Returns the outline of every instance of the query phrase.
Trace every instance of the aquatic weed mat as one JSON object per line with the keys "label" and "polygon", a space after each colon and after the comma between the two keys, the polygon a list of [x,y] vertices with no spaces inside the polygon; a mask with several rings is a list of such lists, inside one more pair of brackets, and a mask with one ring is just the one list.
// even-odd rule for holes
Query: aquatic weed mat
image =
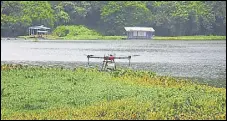
{"label": "aquatic weed mat", "polygon": [[73,70],[65,68],[55,67],[35,67],[19,65],[12,65],[1,65],[1,119],[211,119],[226,119],[226,88],[219,88],[198,84],[188,81],[182,79],[178,79],[166,76],[158,76],[153,72],[147,71],[123,69],[112,72],[101,72],[96,68],[76,68]]}

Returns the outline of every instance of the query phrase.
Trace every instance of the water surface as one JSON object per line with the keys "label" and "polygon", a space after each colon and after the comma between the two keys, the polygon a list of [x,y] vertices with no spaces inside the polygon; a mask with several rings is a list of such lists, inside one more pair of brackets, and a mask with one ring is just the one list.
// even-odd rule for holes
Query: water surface
{"label": "water surface", "polygon": [[[103,56],[112,53],[117,55],[115,56],[119,56],[140,55],[138,56],[132,56],[131,63],[131,68],[136,69],[144,69],[154,71],[161,75],[169,75],[179,77],[195,78],[207,83],[221,87],[226,87],[226,40],[204,41],[197,41],[190,40],[192,41],[166,40],[168,41],[162,40],[161,41],[155,40],[118,40],[120,41],[112,40],[105,41],[99,40],[88,40],[68,41],[60,40],[52,41],[44,40],[37,42],[33,42],[30,40],[1,40],[1,63],[20,63],[52,65],[62,65],[66,66],[71,67],[78,65],[86,66],[87,60],[86,55],[91,54],[99,56]],[[116,60],[118,65],[128,66],[127,65],[128,60]],[[96,65],[94,64],[101,65],[101,59],[91,59],[91,64]]]}

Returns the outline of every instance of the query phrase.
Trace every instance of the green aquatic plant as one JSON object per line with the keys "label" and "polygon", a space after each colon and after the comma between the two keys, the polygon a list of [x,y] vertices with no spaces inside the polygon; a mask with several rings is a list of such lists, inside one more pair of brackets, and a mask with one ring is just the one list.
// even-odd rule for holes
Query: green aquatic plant
{"label": "green aquatic plant", "polygon": [[153,72],[147,71],[138,71],[126,69],[120,69],[114,72],[103,72],[98,70],[98,68],[89,68],[77,67],[73,69],[69,69],[58,67],[36,66],[28,66],[12,64],[1,65],[1,93],[2,97],[1,102],[1,119],[84,119],[141,119],[155,119],[153,120],[162,119],[208,119],[212,120],[219,119],[226,119],[226,88],[218,88],[193,82],[189,80],[179,79],[167,76],[159,76]]}
{"label": "green aquatic plant", "polygon": [[32,42],[39,42],[38,38],[34,38],[33,40],[32,38]]}

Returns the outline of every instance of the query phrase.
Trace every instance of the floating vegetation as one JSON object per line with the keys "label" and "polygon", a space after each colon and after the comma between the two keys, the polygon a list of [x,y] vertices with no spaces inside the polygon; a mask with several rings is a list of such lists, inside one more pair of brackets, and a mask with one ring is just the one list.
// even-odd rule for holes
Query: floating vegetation
{"label": "floating vegetation", "polygon": [[80,67],[72,69],[68,69],[60,67],[32,66],[26,66],[18,64],[5,64],[1,66],[1,119],[41,119],[43,120],[50,119],[120,119],[133,120],[140,119],[162,119],[166,120],[193,119],[207,119],[211,120],[220,119],[226,119],[226,88],[218,88],[206,85],[197,84],[189,80],[179,79],[167,76],[157,76],[154,72],[125,69],[121,69],[111,72],[104,72],[100,71],[96,68],[86,68]]}

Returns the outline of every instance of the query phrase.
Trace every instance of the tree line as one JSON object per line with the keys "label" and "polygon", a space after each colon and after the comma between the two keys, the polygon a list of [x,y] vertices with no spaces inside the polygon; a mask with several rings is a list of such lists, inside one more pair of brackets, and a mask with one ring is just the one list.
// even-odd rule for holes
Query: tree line
{"label": "tree line", "polygon": [[152,27],[156,30],[154,35],[161,36],[174,36],[197,35],[226,35],[226,1],[1,1],[1,36],[10,36],[27,35],[28,27],[36,25],[44,25],[52,28],[52,30],[61,25],[83,25],[95,30],[103,35],[125,35],[124,26],[137,26]]}

